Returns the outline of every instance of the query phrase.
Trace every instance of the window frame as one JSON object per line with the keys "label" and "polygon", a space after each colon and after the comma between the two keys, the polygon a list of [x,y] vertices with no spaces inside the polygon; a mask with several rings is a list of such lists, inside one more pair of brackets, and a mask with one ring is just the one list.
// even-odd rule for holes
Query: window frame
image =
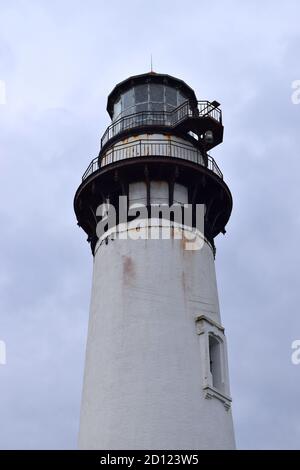
{"label": "window frame", "polygon": [[[228,363],[226,341],[224,333],[224,328],[219,324],[205,315],[201,315],[196,317],[195,321],[196,325],[196,331],[198,335],[199,341],[202,377],[202,387],[205,399],[219,399],[227,410],[231,407],[231,401],[229,383]],[[212,337],[219,342],[221,387],[214,386],[210,363],[211,358],[210,355],[209,338]]]}

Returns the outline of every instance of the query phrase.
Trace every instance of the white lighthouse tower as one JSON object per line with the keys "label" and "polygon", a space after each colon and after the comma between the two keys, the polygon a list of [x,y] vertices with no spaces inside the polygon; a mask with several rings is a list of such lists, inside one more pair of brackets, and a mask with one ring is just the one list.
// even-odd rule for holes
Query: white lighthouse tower
{"label": "white lighthouse tower", "polygon": [[[228,373],[226,340],[220,316],[214,261],[215,255],[214,239],[220,232],[224,233],[232,208],[231,194],[215,161],[207,152],[223,140],[222,117],[218,102],[198,101],[193,90],[183,81],[168,75],[151,72],[129,78],[117,85],[109,95],[107,109],[112,121],[102,138],[99,156],[91,162],[75,195],[74,205],[78,223],[88,235],[93,255],[93,279],[81,413],[79,443],[80,449],[231,449],[235,447]],[[174,224],[169,237],[144,237],[145,229],[132,227],[132,217],[124,225],[117,213],[116,230],[109,230],[100,236],[97,227],[101,218],[98,208],[103,202],[119,208],[119,196],[125,196],[129,207],[144,206],[148,209],[158,204],[192,206],[193,216],[189,225]],[[195,241],[201,249],[188,249],[186,240],[177,236],[195,227],[196,206],[201,204],[204,209],[204,231],[194,230]],[[159,226],[160,222],[148,216],[149,227]]]}

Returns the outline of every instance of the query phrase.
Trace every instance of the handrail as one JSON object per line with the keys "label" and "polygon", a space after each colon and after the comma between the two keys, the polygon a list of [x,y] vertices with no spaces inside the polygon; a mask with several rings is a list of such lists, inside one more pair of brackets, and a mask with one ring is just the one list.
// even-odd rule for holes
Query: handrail
{"label": "handrail", "polygon": [[110,125],[108,126],[101,139],[101,148],[112,138],[119,134],[121,132],[131,128],[153,125],[161,125],[171,127],[176,127],[181,122],[190,117],[204,117],[209,116],[211,117],[221,124],[222,122],[222,114],[220,109],[215,107],[208,101],[197,101],[197,108],[192,108],[189,101],[186,101],[171,111],[143,111],[124,116],[115,121]]}
{"label": "handrail", "polygon": [[[177,158],[191,161],[202,166],[206,166],[203,156],[199,150],[191,146],[183,144],[174,140],[152,139],[141,139],[136,141],[127,143],[119,144],[112,147],[105,151],[101,157],[97,157],[93,159],[84,173],[82,178],[82,182],[89,176],[104,166],[126,159],[150,156],[156,157]],[[213,157],[207,154],[208,163],[207,168],[218,176],[223,180],[223,175]]]}

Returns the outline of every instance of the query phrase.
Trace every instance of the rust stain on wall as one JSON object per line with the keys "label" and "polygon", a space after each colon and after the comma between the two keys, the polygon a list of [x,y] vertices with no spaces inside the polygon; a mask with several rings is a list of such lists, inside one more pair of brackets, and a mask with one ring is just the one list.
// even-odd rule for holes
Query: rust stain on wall
{"label": "rust stain on wall", "polygon": [[135,273],[134,264],[132,258],[129,256],[124,255],[122,256],[123,262],[123,277],[125,282],[128,282],[135,277]]}

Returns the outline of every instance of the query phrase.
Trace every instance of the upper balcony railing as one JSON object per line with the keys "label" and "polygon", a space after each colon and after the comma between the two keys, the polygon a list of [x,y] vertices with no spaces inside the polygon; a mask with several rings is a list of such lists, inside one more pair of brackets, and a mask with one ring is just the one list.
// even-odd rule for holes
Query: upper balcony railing
{"label": "upper balcony railing", "polygon": [[209,116],[221,124],[222,124],[222,114],[220,109],[215,107],[208,101],[199,101],[197,104],[197,109],[192,107],[189,101],[186,101],[172,111],[144,111],[126,116],[122,117],[116,121],[113,122],[105,131],[101,140],[101,148],[110,140],[122,132],[132,128],[154,126],[158,126],[175,127],[181,123],[181,122],[190,117],[205,117]]}
{"label": "upper balcony railing", "polygon": [[141,139],[133,142],[118,144],[108,149],[99,157],[94,158],[83,175],[82,180],[83,181],[89,176],[104,166],[126,159],[153,156],[153,158],[158,157],[177,158],[191,161],[207,168],[221,178],[223,178],[223,175],[214,159],[209,155],[207,155],[207,164],[206,166],[203,156],[199,150],[190,145],[186,145],[174,140],[152,139]]}

